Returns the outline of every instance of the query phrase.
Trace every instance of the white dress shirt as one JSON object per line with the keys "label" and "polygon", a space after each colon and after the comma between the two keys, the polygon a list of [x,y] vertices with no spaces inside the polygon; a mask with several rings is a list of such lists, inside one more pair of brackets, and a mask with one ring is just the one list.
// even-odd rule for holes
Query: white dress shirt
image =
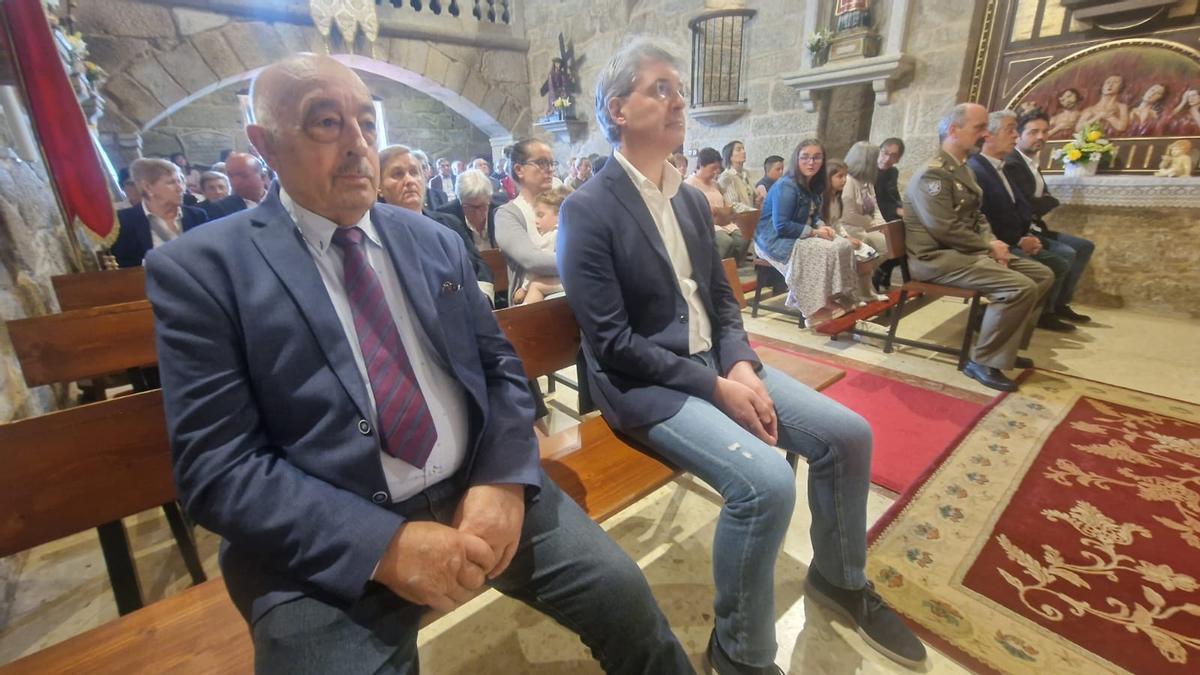
{"label": "white dress shirt", "polygon": [[178,209],[173,223],[169,224],[160,217],[152,213],[144,201],[141,205],[149,222],[152,238],[152,247],[156,248],[180,236],[182,232],[182,206]]}
{"label": "white dress shirt", "polygon": [[[393,502],[402,501],[453,475],[465,461],[467,449],[468,412],[467,392],[441,359],[413,313],[392,261],[367,211],[357,225],[363,232],[368,262],[379,278],[386,301],[435,426],[437,439],[423,470],[380,451],[383,471]],[[343,251],[331,241],[337,225],[295,203],[281,187],[280,198],[285,209],[293,219],[307,244],[341,324],[367,392],[372,426],[379,430],[377,411],[344,283]]]}
{"label": "white dress shirt", "polygon": [[1005,188],[1011,200],[1015,205],[1015,198],[1014,193],[1003,169],[1003,159],[997,159],[985,154],[980,154],[996,169]]}
{"label": "white dress shirt", "polygon": [[694,354],[709,351],[712,347],[712,333],[711,322],[699,295],[698,285],[693,278],[693,269],[680,226],[670,201],[678,192],[683,180],[682,176],[674,166],[664,160],[663,186],[662,190],[634,167],[618,150],[613,155],[629,176],[641,195],[647,208],[662,239],[679,287],[688,308],[689,353]]}
{"label": "white dress shirt", "polygon": [[1035,179],[1035,186],[1034,197],[1039,198],[1043,196],[1045,191],[1045,184],[1044,179],[1039,169],[1036,157],[1031,158],[1022,151],[1018,150],[1019,154],[1027,164]]}

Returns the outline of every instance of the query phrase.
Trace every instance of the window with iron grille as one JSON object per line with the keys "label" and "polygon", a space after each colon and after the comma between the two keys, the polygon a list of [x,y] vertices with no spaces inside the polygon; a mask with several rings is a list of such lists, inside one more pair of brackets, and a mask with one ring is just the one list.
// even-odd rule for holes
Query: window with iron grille
{"label": "window with iron grille", "polygon": [[729,9],[706,13],[690,21],[689,26],[692,32],[691,107],[699,107],[747,103],[741,87],[744,59],[744,41],[746,22],[756,13],[752,9]]}

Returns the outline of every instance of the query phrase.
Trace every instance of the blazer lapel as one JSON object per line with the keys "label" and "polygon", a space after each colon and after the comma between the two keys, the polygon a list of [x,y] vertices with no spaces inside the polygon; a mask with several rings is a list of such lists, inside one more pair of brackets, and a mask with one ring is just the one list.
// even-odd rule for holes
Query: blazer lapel
{"label": "blazer lapel", "polygon": [[705,224],[703,215],[696,212],[694,202],[690,203],[683,191],[681,186],[680,190],[671,200],[671,204],[682,233],[693,271],[693,277],[702,288],[707,288],[707,275],[701,272],[708,270],[711,264],[711,256],[715,255],[715,248],[702,246],[703,234],[699,229]]}
{"label": "blazer lapel", "polygon": [[363,382],[347,338],[316,266],[299,231],[280,202],[277,189],[271,192],[254,214],[252,240],[268,264],[286,288],[317,341],[327,361],[364,418],[370,415],[367,385]]}
{"label": "blazer lapel", "polygon": [[446,341],[430,289],[430,281],[422,266],[421,256],[411,253],[420,250],[407,225],[390,223],[377,205],[371,208],[371,218],[392,261],[406,298],[413,309],[421,326],[445,364],[453,370],[455,361],[450,358]]}
{"label": "blazer lapel", "polygon": [[670,261],[662,237],[657,228],[640,192],[614,155],[610,157],[601,173],[606,179],[608,188],[616,198],[617,202],[629,213],[663,263],[670,267]]}

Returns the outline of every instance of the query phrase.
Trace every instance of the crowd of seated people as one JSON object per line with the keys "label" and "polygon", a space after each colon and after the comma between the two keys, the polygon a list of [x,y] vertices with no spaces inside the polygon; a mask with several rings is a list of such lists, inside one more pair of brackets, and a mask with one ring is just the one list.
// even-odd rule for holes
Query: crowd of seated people
{"label": "crowd of seated people", "polygon": [[[113,252],[122,266],[146,264],[171,429],[202,423],[213,433],[172,434],[180,495],[197,521],[229,542],[222,562],[230,592],[250,624],[259,666],[268,670],[366,668],[406,672],[416,664],[415,637],[424,607],[451,610],[488,582],[560,619],[578,633],[608,672],[690,672],[690,665],[637,568],[540,470],[533,424],[546,410],[491,316],[496,281],[481,252],[497,248],[505,259],[510,304],[528,304],[564,292],[581,329],[586,378],[606,423],[717,490],[723,502],[713,545],[715,606],[706,657],[718,673],[775,673],[774,570],[796,499],[795,478],[777,448],[807,460],[814,557],[805,574],[810,596],[847,614],[871,647],[918,668],[926,650],[866,578],[866,512],[872,435],[861,416],[762,363],[751,346],[720,260],[746,258],[747,247],[786,278],[788,302],[813,326],[875,301],[890,282],[880,225],[903,219],[910,272],[915,279],[978,290],[990,300],[965,373],[991,388],[1016,389],[1002,370],[1031,364],[1017,355],[1036,325],[1056,330],[1088,319],[1069,306],[1092,243],[1047,229],[1042,217],[1056,206],[1034,162],[1049,122],[1036,110],[1021,117],[960,103],[939,124],[940,147],[900,193],[897,166],[906,148],[900,139],[853,143],[844,159],[830,158],[816,137],[763,161],[763,179],[752,184],[743,142],[699,150],[693,175],[682,153],[686,101],[677,58],[644,38],[622,47],[598,76],[595,120],[615,150],[610,156],[574,156],[560,177],[553,147],[540,139],[522,139],[505,149],[496,174],[485,156],[467,163],[399,145],[376,149],[369,91],[354,72],[329,57],[301,54],[262,70],[251,93],[259,123],[246,129],[259,154],[229,153],[219,172],[161,159],[137,159],[129,169],[130,199]],[[316,139],[303,132],[308,91],[353,122]],[[276,265],[331,299],[297,308],[285,285],[269,283]],[[759,210],[754,241],[744,241],[731,217]],[[345,344],[353,358],[332,366],[318,337]],[[192,172],[199,206],[185,204]],[[320,663],[302,662],[321,641]],[[242,323],[226,307],[263,320]]]}

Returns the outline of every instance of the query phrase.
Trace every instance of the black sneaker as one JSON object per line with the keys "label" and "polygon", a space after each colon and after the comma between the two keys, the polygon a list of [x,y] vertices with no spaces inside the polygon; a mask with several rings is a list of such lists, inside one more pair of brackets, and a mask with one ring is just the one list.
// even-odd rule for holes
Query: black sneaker
{"label": "black sneaker", "polygon": [[784,675],[782,670],[773,663],[767,666],[760,667],[750,666],[733,661],[724,651],[718,643],[715,628],[710,635],[710,639],[705,654],[705,665],[707,673],[717,673],[717,675]]}
{"label": "black sneaker", "polygon": [[1054,314],[1058,317],[1065,320],[1077,323],[1086,323],[1091,321],[1091,317],[1076,312],[1069,306],[1064,306],[1055,310]]}
{"label": "black sneaker", "polygon": [[885,604],[870,582],[862,589],[853,591],[839,588],[826,581],[816,570],[815,566],[810,566],[805,587],[813,599],[834,610],[853,623],[866,643],[892,660],[911,668],[919,668],[927,657],[925,646],[912,632],[897,613]]}
{"label": "black sneaker", "polygon": [[1076,326],[1061,319],[1053,314],[1042,314],[1039,318],[1036,324],[1038,328],[1058,332],[1072,332],[1076,330]]}

